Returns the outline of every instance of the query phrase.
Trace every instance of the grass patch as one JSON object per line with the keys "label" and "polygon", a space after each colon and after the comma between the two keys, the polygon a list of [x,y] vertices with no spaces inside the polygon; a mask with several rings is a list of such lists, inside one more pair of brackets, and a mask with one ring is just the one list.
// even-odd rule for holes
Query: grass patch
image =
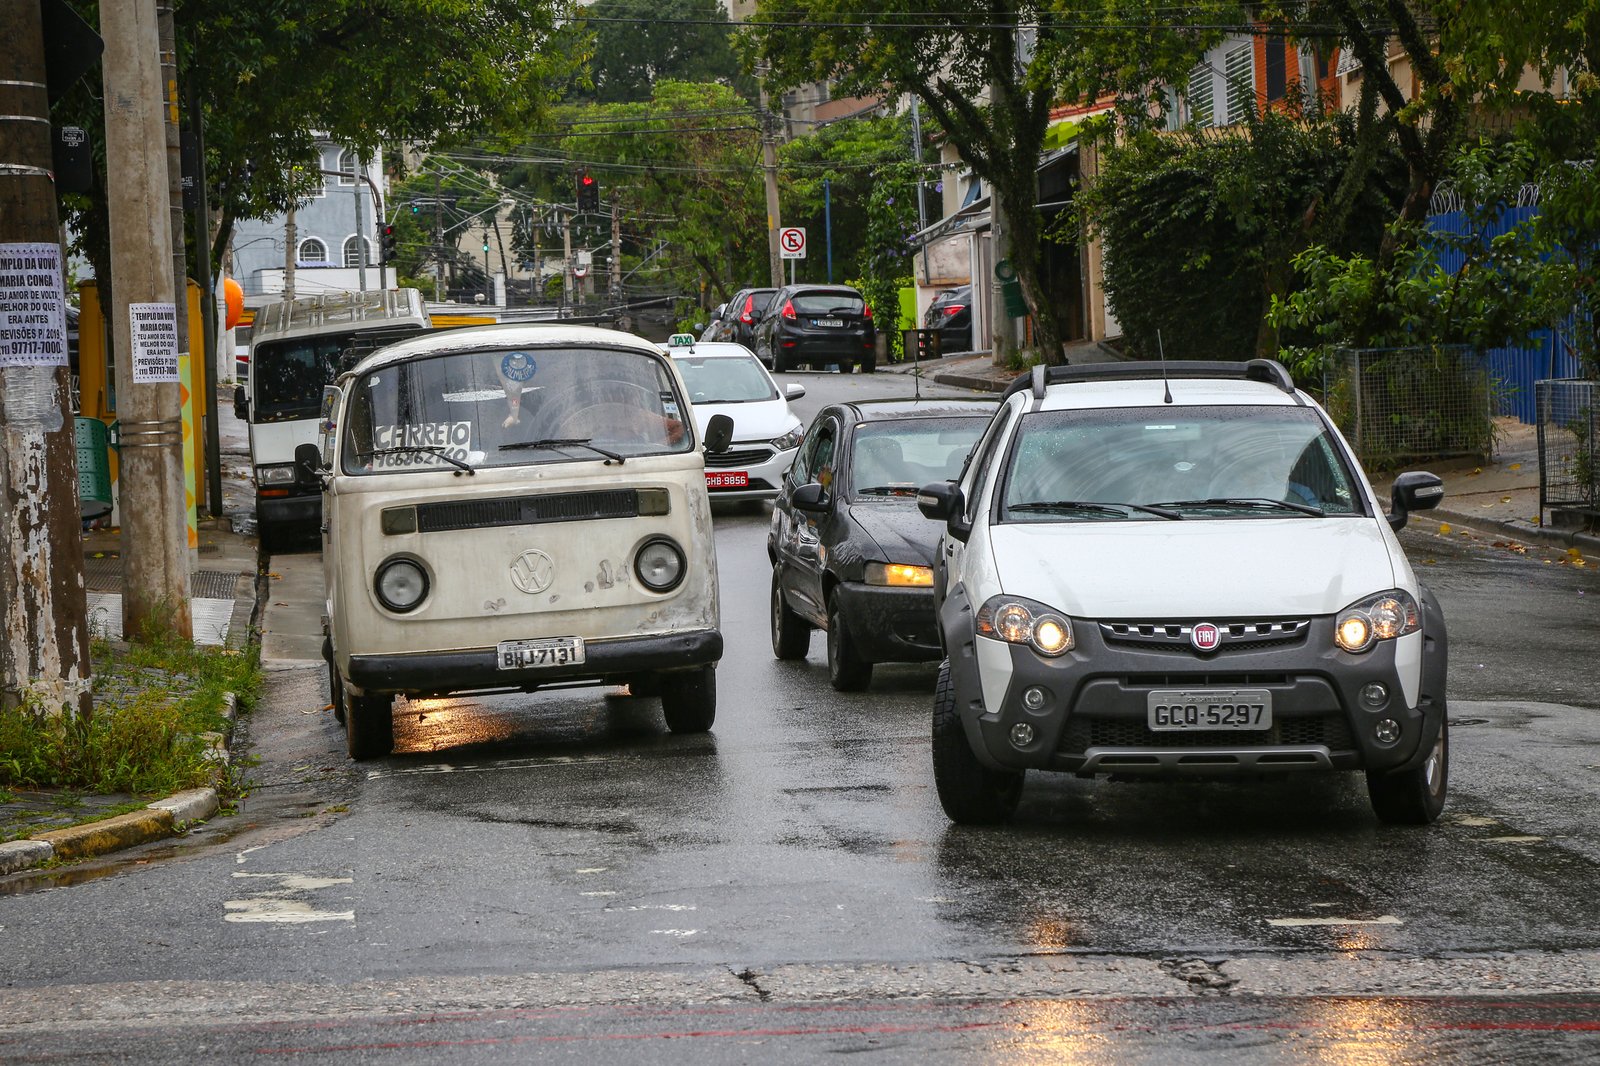
{"label": "grass patch", "polygon": [[0,789],[69,789],[98,794],[125,792],[140,796],[158,796],[214,783],[215,763],[208,759],[202,734],[226,729],[224,693],[234,692],[242,709],[254,701],[261,683],[258,646],[252,641],[243,649],[199,647],[173,639],[114,644],[96,640],[92,647],[94,711],[83,719],[27,705],[0,709]]}

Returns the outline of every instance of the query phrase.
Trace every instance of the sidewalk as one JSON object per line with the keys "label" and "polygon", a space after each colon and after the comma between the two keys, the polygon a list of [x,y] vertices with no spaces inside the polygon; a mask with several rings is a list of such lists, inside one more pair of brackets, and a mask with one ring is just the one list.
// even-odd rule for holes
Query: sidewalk
{"label": "sidewalk", "polygon": [[[151,802],[128,794],[86,795],[62,790],[0,791],[0,842],[0,875],[54,861],[82,859],[172,835],[189,822],[207,819],[218,810],[219,798],[214,788],[201,788]],[[232,415],[230,394],[219,393],[219,428],[221,432],[225,515],[219,519],[202,512],[191,577],[191,606],[196,644],[238,646],[251,639],[250,627],[256,606],[257,544],[255,536],[235,531],[234,516],[248,512],[248,458],[244,427]],[[86,595],[91,636],[110,640],[121,640],[121,599],[124,561],[120,528],[84,532],[83,539]],[[226,759],[226,737],[217,740],[218,759]]]}
{"label": "sidewalk", "polygon": [[[1512,541],[1543,544],[1560,549],[1575,549],[1583,555],[1600,558],[1600,535],[1540,525],[1538,456],[1536,428],[1508,418],[1496,419],[1497,437],[1493,459],[1483,464],[1471,459],[1437,461],[1424,466],[1445,480],[1445,498],[1436,510],[1416,517],[1416,522],[1436,523],[1441,533],[1466,529]],[[1017,372],[994,367],[988,354],[954,356],[920,365],[900,364],[885,369],[906,375],[917,371],[935,383],[999,393],[1019,376]],[[1373,487],[1382,501],[1389,498],[1393,473],[1374,477]],[[1087,349],[1073,361],[1095,361],[1097,346],[1083,346]]]}

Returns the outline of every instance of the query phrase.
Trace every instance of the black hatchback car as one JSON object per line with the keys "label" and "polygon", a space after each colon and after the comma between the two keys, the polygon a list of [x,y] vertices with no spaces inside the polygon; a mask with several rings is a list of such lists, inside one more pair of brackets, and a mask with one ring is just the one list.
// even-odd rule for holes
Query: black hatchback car
{"label": "black hatchback car", "polygon": [[802,364],[810,366],[837,365],[846,373],[859,367],[863,373],[876,370],[876,336],[871,309],[857,289],[841,285],[802,284],[779,288],[757,324],[754,351],[776,372],[784,372]]}
{"label": "black hatchback car", "polygon": [[937,330],[940,335],[940,354],[972,351],[972,288],[970,284],[939,292],[930,304],[924,316],[924,328]]}
{"label": "black hatchback car", "polygon": [[830,683],[840,692],[866,689],[876,662],[936,661],[941,655],[933,602],[933,555],[943,528],[920,515],[915,499],[921,485],[958,477],[968,454],[997,407],[993,400],[884,400],[836,404],[823,409],[811,423],[775,501],[767,550],[773,566],[770,601],[772,647],[778,659],[797,660],[807,656],[813,628],[826,630]]}
{"label": "black hatchback car", "polygon": [[776,289],[751,287],[738,290],[725,306],[722,324],[717,335],[710,339],[736,342],[753,350],[756,325],[769,305]]}

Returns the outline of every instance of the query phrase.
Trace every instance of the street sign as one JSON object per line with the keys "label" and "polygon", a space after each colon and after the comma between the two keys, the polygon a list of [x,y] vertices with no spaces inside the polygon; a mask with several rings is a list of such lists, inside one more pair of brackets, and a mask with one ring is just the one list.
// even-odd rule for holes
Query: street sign
{"label": "street sign", "polygon": [[779,230],[779,241],[780,255],[782,259],[806,259],[806,230],[802,227],[786,227]]}

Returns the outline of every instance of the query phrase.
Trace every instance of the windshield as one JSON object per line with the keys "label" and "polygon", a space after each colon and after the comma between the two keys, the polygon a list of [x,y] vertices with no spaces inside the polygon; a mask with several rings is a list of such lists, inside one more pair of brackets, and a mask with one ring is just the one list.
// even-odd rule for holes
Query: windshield
{"label": "windshield", "polygon": [[339,372],[339,357],[342,350],[351,344],[353,335],[346,333],[311,336],[279,341],[260,342],[253,346],[251,376],[255,390],[252,417],[255,422],[266,422],[315,418],[319,413],[323,388],[334,382]]}
{"label": "windshield", "polygon": [[894,420],[860,424],[854,433],[851,481],[853,497],[912,499],[923,485],[957,478],[968,453],[990,420],[985,416]]}
{"label": "windshield", "polygon": [[666,360],[638,352],[596,348],[557,349],[541,348],[445,353],[380,367],[354,381],[343,431],[342,470],[349,475],[408,469],[439,469],[461,464],[477,468],[610,458],[611,462],[638,455],[688,451],[692,443]]}
{"label": "windshield", "polygon": [[778,395],[770,379],[753,355],[733,357],[676,357],[675,362],[688,390],[691,403],[741,403],[774,400]]}
{"label": "windshield", "polygon": [[1354,476],[1332,436],[1311,408],[1268,406],[1134,408],[1041,412],[1024,416],[1010,454],[1003,498],[1004,519],[1016,521],[1167,520],[1173,518],[1313,517],[1319,514],[1361,514]]}

